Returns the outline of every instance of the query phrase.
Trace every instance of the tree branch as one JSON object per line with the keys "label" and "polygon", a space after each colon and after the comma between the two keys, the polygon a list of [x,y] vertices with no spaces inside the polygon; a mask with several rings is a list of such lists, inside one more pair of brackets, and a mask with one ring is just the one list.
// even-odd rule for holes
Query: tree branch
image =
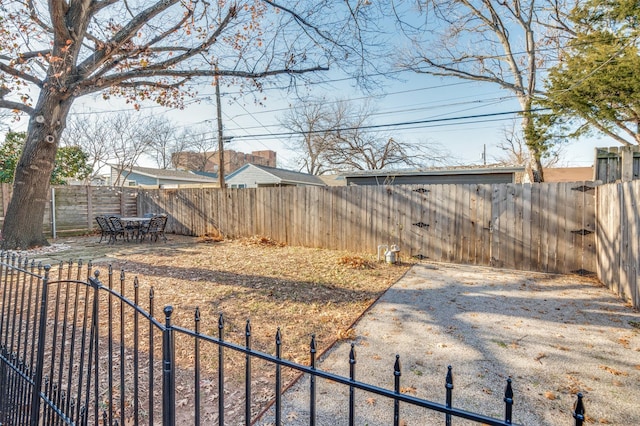
{"label": "tree branch", "polygon": [[178,0],[160,0],[150,7],[141,12],[124,26],[120,31],[118,31],[104,47],[97,50],[91,55],[86,58],[77,68],[80,75],[86,77],[98,68],[102,67],[107,60],[113,56],[115,52],[118,52],[124,43],[131,39],[137,32],[141,28],[151,19],[180,1]]}
{"label": "tree branch", "polygon": [[237,15],[237,11],[235,7],[231,7],[222,21],[218,26],[215,32],[205,41],[195,48],[189,49],[184,53],[180,55],[177,55],[168,60],[153,65],[148,69],[162,69],[174,66],[174,65],[201,53],[205,52],[217,39],[225,28],[227,27],[233,18]]}
{"label": "tree branch", "polygon": [[96,79],[86,80],[75,88],[81,94],[86,94],[91,93],[111,87],[125,84],[131,86],[131,84],[126,81],[140,78],[159,77],[173,77],[187,79],[195,77],[214,77],[218,76],[237,77],[247,79],[257,79],[266,77],[286,74],[291,75],[296,75],[311,72],[324,71],[328,71],[330,67],[319,66],[301,69],[283,69],[266,71],[254,73],[250,72],[229,70],[219,70],[217,71],[208,69],[198,70],[160,70],[138,69],[124,73],[111,75]]}
{"label": "tree branch", "polygon": [[34,113],[34,109],[22,103],[18,102],[11,101],[3,99],[0,99],[0,108],[5,109],[16,110],[21,111],[29,115],[31,115]]}
{"label": "tree branch", "polygon": [[626,146],[633,146],[634,144],[629,142],[597,121],[587,116],[581,117],[591,125],[603,133],[612,138],[618,142]]}
{"label": "tree branch", "polygon": [[300,22],[303,26],[311,29],[323,39],[331,44],[335,44],[335,40],[334,40],[328,36],[324,35],[317,27],[312,25],[301,16],[291,9],[285,7],[273,1],[269,0],[262,0],[266,3],[277,9],[279,9],[293,16],[296,21]]}
{"label": "tree branch", "polygon": [[32,0],[27,0],[26,4],[29,11],[30,17],[36,24],[46,32],[50,33],[54,32],[53,28],[40,19],[38,15],[35,7]]}
{"label": "tree branch", "polygon": [[69,9],[69,5],[66,0],[49,0],[49,9],[53,27],[52,29],[54,34],[55,34],[62,40],[66,40],[70,38],[69,30],[67,27],[65,20],[66,14]]}
{"label": "tree branch", "polygon": [[495,77],[473,73],[444,65],[435,63],[427,58],[422,58],[421,60],[430,66],[439,70],[442,72],[425,70],[414,67],[408,67],[416,73],[422,73],[437,76],[452,76],[464,79],[494,83],[512,91],[520,91],[520,89],[515,85],[497,77]]}
{"label": "tree branch", "polygon": [[92,9],[90,14],[93,15],[102,9],[103,9],[116,3],[121,0],[104,0],[100,1],[94,1],[92,5]]}
{"label": "tree branch", "polygon": [[36,77],[6,65],[7,64],[0,63],[0,71],[4,72],[10,75],[18,78],[23,79],[36,85],[41,88],[43,84],[42,80],[36,78]]}

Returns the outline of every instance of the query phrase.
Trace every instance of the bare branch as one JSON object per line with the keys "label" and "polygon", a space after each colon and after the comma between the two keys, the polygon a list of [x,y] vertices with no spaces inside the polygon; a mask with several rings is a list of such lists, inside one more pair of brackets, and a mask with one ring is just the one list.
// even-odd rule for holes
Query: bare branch
{"label": "bare branch", "polygon": [[98,49],[91,55],[78,65],[78,71],[81,75],[86,76],[103,65],[109,58],[113,56],[113,52],[119,51],[123,44],[136,34],[136,32],[140,29],[150,20],[178,2],[180,0],[160,0],[150,7],[142,11],[132,19],[119,31],[114,35],[104,48]]}
{"label": "bare branch", "polygon": [[16,110],[21,111],[31,116],[34,112],[33,108],[29,107],[29,106],[19,102],[16,102],[3,99],[0,99],[0,107],[1,109],[5,109]]}
{"label": "bare branch", "polygon": [[[205,69],[195,70],[159,70],[137,69],[126,73],[110,75],[96,80],[88,80],[83,82],[77,86],[77,92],[80,94],[90,93],[110,87],[118,85],[131,87],[136,83],[126,83],[132,79],[139,79],[147,77],[174,77],[186,79],[197,77],[214,77],[218,76],[237,77],[245,79],[257,79],[284,74],[293,75],[319,71],[327,71],[329,67],[318,66],[314,67],[301,69],[282,69],[258,72],[253,73],[245,71],[221,70],[209,70]],[[143,85],[158,85],[163,83],[153,83],[153,81],[146,81]],[[175,87],[175,85],[166,85],[163,87]]]}
{"label": "bare branch", "polygon": [[32,83],[38,86],[38,87],[42,87],[43,83],[41,80],[18,69],[9,66],[3,63],[0,63],[0,71],[5,72],[5,73],[24,80]]}
{"label": "bare branch", "polygon": [[[66,40],[70,38],[69,29],[66,22],[65,18],[67,13],[69,9],[69,5],[66,0],[59,0],[55,1],[49,1],[50,14],[53,26],[52,30],[55,35],[62,40]],[[86,0],[82,0],[83,2]]]}

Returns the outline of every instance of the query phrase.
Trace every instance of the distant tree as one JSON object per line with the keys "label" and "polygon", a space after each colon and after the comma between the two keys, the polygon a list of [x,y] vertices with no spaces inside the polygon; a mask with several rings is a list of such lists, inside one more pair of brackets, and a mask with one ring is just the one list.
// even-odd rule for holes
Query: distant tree
{"label": "distant tree", "polygon": [[327,150],[333,138],[332,130],[340,125],[325,102],[308,100],[304,102],[299,102],[288,110],[280,120],[281,125],[297,135],[291,138],[290,149],[298,154],[294,161],[296,161],[300,170],[313,175],[323,175],[332,168],[326,159]]}
{"label": "distant tree", "polygon": [[51,176],[50,183],[56,185],[61,185],[66,184],[69,177],[80,181],[86,181],[92,172],[91,167],[88,162],[88,154],[82,150],[80,146],[64,146],[59,148],[56,154],[56,162]]}
{"label": "distant tree", "polygon": [[259,87],[266,77],[282,76],[288,80],[311,72],[328,70],[329,65],[347,68],[361,67],[365,64],[363,38],[367,33],[365,26],[353,22],[365,18],[368,9],[363,5],[325,0],[280,3],[276,0],[202,1],[163,0],[62,0],[48,1],[0,0],[0,108],[19,111],[29,116],[26,145],[16,168],[14,188],[5,216],[2,245],[4,249],[33,247],[47,243],[42,231],[48,186],[61,136],[75,99],[93,93],[123,97],[136,108],[143,102],[150,101],[166,106],[182,106],[185,97],[194,94],[197,83],[213,81],[217,75]]}
{"label": "distant tree", "polygon": [[152,143],[153,128],[148,126],[147,120],[143,117],[132,114],[120,113],[115,115],[110,116],[108,120],[111,127],[109,147],[109,159],[118,171],[116,175],[111,177],[113,180],[112,185],[123,186],[126,180],[143,155],[150,150]]}
{"label": "distant tree", "polygon": [[0,182],[5,183],[13,183],[14,175],[17,163],[24,145],[24,141],[26,136],[25,132],[8,132],[5,137],[5,141],[0,148]]}
{"label": "distant tree", "polygon": [[[531,136],[537,132],[534,128],[534,100],[539,91],[540,69],[546,62],[546,56],[555,52],[553,47],[561,43],[561,35],[569,31],[565,17],[572,4],[573,0],[511,0],[499,1],[477,0],[430,0],[412,2],[396,1],[391,8],[395,14],[401,32],[410,43],[405,49],[398,49],[398,67],[420,74],[451,77],[497,85],[513,94],[519,101],[522,132],[532,160],[532,168],[536,182],[543,180],[542,161],[548,142]],[[412,8],[405,7],[409,3],[414,4]]]}
{"label": "distant tree", "polygon": [[[520,166],[525,168],[530,177],[532,174],[530,153],[523,138],[521,137],[521,133],[517,131],[515,123],[513,127],[504,129],[503,134],[504,139],[496,145],[502,153],[494,157],[494,163],[506,166]],[[555,166],[562,160],[564,144],[556,142],[553,146],[546,150],[542,160],[542,164],[544,168]]]}
{"label": "distant tree", "polygon": [[589,0],[573,10],[570,15],[575,31],[575,37],[570,42],[558,65],[551,69],[547,83],[546,98],[541,104],[552,108],[559,117],[569,118],[570,136],[576,137],[593,130],[608,136],[624,145],[640,145],[640,9],[637,0]]}
{"label": "distant tree", "polygon": [[152,158],[159,169],[169,169],[173,167],[172,158],[173,154],[182,150],[184,145],[181,139],[176,139],[176,126],[169,120],[164,118],[152,117],[147,124],[150,130],[150,153],[147,153],[147,156]]}
{"label": "distant tree", "polygon": [[217,160],[218,154],[217,150],[218,146],[217,140],[213,135],[212,129],[202,126],[185,129],[179,136],[180,146],[176,146],[176,149],[173,155],[173,163],[174,167],[180,167],[196,171],[211,171],[208,167],[214,159]]}
{"label": "distant tree", "polygon": [[88,179],[90,180],[97,177],[104,172],[104,167],[108,166],[110,157],[111,145],[114,129],[109,119],[97,114],[80,114],[70,116],[69,122],[63,133],[61,142],[65,146],[71,146],[76,145],[81,147],[88,155],[88,163],[90,164],[92,172]]}
{"label": "distant tree", "polygon": [[93,178],[106,167],[114,166],[120,171],[113,181],[123,185],[126,178],[144,155],[153,152],[153,142],[158,134],[158,123],[153,118],[124,112],[114,114],[95,114],[72,116],[69,125],[62,138],[63,144],[80,146],[88,155],[88,161],[94,171]]}
{"label": "distant tree", "polygon": [[360,106],[348,101],[329,102],[325,100],[311,101],[292,106],[281,120],[281,124],[296,134],[292,139],[292,149],[299,153],[297,160],[302,170],[312,174],[323,174],[348,170],[372,170],[403,167],[422,167],[428,164],[445,163],[447,155],[442,148],[433,143],[408,144],[397,140],[389,134],[371,129],[371,117],[374,111],[367,105]]}
{"label": "distant tree", "polygon": [[[86,179],[91,173],[91,168],[87,161],[88,155],[78,146],[61,147],[57,152],[54,168],[49,182],[54,185],[63,185],[67,183],[66,180],[70,178],[76,179],[81,181]],[[0,148],[0,182],[7,183],[13,182],[15,170],[26,140],[26,132],[9,132],[6,136],[5,141]]]}

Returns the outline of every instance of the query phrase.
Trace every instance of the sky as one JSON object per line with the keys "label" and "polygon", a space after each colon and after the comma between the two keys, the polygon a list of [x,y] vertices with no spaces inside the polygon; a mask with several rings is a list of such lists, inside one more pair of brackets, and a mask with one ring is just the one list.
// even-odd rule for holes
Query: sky
{"label": "sky", "polygon": [[[494,85],[457,79],[408,74],[387,82],[376,89],[374,93],[364,93],[354,87],[352,79],[338,79],[300,89],[298,93],[304,98],[346,99],[358,103],[369,102],[373,111],[371,123],[383,129],[384,134],[404,143],[426,145],[434,144],[449,153],[449,165],[482,165],[486,154],[486,163],[490,164],[503,154],[497,145],[505,140],[505,133],[514,127],[519,128],[519,121],[514,111],[520,110],[519,105],[511,93]],[[278,167],[294,169],[296,152],[289,149],[289,137],[281,134],[290,132],[278,124],[288,108],[299,101],[296,96],[283,90],[265,90],[260,96],[265,98],[260,105],[255,104],[254,95],[239,97],[237,88],[225,86],[223,81],[221,89],[224,136],[232,138],[225,148],[247,153],[252,151],[269,149],[277,152]],[[210,86],[201,90],[197,99],[188,103],[184,110],[168,109],[153,105],[143,105],[142,114],[160,115],[169,119],[179,128],[197,128],[208,132],[213,140],[217,140],[216,106],[214,88]],[[570,167],[587,167],[593,164],[595,147],[619,145],[612,140],[593,138],[584,138],[566,144],[559,166]],[[99,96],[79,98],[73,111],[106,113],[132,109],[119,101],[105,101]],[[140,165],[152,167],[151,159]]]}

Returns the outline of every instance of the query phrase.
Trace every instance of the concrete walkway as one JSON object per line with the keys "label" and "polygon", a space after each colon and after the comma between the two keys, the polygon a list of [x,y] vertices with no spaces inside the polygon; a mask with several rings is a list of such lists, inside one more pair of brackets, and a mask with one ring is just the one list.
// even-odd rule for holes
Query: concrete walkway
{"label": "concrete walkway", "polygon": [[[573,425],[572,411],[577,392],[583,392],[589,424],[627,425],[640,424],[640,314],[628,307],[608,290],[593,280],[575,276],[560,276],[520,272],[480,267],[429,263],[422,263],[415,266],[383,295],[355,326],[356,340],[340,342],[320,360],[318,368],[348,377],[350,343],[356,343],[356,380],[393,390],[395,356],[400,355],[402,392],[442,404],[445,400],[445,379],[448,365],[452,365],[454,378],[453,407],[504,419],[504,391],[507,378],[512,377],[514,393],[514,423],[535,426]],[[346,425],[348,409],[347,387],[318,378],[316,425]],[[393,424],[393,404],[379,396],[357,391],[356,425],[388,425]],[[283,395],[283,420],[286,425],[309,425],[309,380],[306,376]],[[400,404],[401,425],[421,425],[444,424],[444,415]],[[269,426],[275,420],[271,410],[256,424]],[[461,419],[454,419],[454,425],[475,424]]]}

